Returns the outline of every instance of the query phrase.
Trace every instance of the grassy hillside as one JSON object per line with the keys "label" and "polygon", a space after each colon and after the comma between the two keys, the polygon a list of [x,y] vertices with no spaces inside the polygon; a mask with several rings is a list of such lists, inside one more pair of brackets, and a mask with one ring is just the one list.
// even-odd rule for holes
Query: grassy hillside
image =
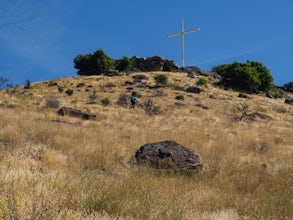
{"label": "grassy hillside", "polygon": [[[156,88],[153,77],[156,73],[136,73],[114,77],[96,76],[55,79],[49,82],[32,83],[30,90],[19,87],[0,91],[0,216],[4,219],[205,219],[293,219],[293,107],[284,103],[283,99],[269,99],[259,95],[250,95],[250,99],[239,98],[237,92],[216,88],[210,83],[200,94],[188,93],[183,90],[190,86],[195,86],[198,78],[188,78],[185,73],[168,73],[169,78],[168,85],[163,88]],[[135,165],[133,157],[137,149],[144,144],[164,140],[173,140],[196,151],[202,156],[204,168],[200,173],[190,176],[176,173],[162,172]],[[162,113],[150,116],[139,106],[133,110],[115,104],[121,94],[130,95],[133,90],[140,94],[138,99],[141,106],[147,100],[151,99]],[[83,120],[79,118],[57,115],[57,107],[53,108],[52,102],[64,106],[91,112],[97,115],[96,120]],[[134,75],[143,74],[149,78],[131,86]],[[177,95],[182,95],[185,100],[175,100]],[[249,115],[254,113],[255,119],[250,121]],[[107,97],[108,105],[102,103]],[[72,95],[65,94],[72,89]],[[260,116],[270,116],[265,119]]]}

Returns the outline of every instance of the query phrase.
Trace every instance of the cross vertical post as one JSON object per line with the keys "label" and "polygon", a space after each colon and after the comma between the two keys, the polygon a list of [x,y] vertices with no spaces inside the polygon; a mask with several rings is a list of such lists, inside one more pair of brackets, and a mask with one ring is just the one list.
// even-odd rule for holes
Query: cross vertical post
{"label": "cross vertical post", "polygon": [[201,31],[199,30],[201,29],[197,28],[192,29],[185,31],[184,30],[184,21],[182,18],[181,23],[181,32],[179,32],[167,35],[167,37],[171,37],[181,35],[181,40],[182,56],[182,67],[184,67],[185,66],[184,61],[184,35],[189,33]]}

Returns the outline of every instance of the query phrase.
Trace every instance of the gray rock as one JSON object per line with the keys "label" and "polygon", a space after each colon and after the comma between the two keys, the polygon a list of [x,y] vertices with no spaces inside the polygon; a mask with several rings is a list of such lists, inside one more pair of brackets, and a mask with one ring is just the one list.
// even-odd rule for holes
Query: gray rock
{"label": "gray rock", "polygon": [[286,98],[285,101],[286,105],[287,104],[293,105],[293,98]]}
{"label": "gray rock", "polygon": [[91,120],[96,119],[96,114],[95,114],[88,112],[81,111],[81,110],[68,107],[64,107],[60,108],[57,112],[58,115],[65,116],[65,115],[73,117],[78,117],[83,119],[86,120],[93,119]]}
{"label": "gray rock", "polygon": [[246,94],[244,93],[239,93],[238,97],[243,98],[249,98],[251,97]]}
{"label": "gray rock", "polygon": [[199,103],[195,104],[195,107],[198,107],[206,110],[210,108],[209,107]]}
{"label": "gray rock", "polygon": [[193,93],[200,93],[201,91],[201,89],[197,87],[188,87],[186,90],[186,92]]}
{"label": "gray rock", "polygon": [[119,75],[119,71],[117,70],[107,70],[104,74],[104,75],[109,77],[118,76]]}
{"label": "gray rock", "polygon": [[177,100],[184,100],[184,96],[182,95],[178,95],[174,98]]}
{"label": "gray rock", "polygon": [[201,156],[190,149],[186,148],[187,147],[182,146],[174,141],[163,141],[161,142],[151,143],[141,146],[136,152],[135,157],[138,164],[145,164],[149,165],[154,168],[159,169],[165,169],[177,171],[186,171],[190,172],[200,170],[202,167],[202,160]]}

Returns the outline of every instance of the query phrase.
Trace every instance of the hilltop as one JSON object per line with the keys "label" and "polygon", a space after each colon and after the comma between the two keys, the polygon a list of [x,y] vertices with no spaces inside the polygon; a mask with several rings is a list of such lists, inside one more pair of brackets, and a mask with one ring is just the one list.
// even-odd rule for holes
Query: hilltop
{"label": "hilltop", "polygon": [[[224,89],[214,85],[219,79],[213,75],[207,75],[209,83],[205,86],[196,85],[202,75],[196,75],[191,79],[186,72],[145,72],[124,73],[117,76],[84,76],[55,79],[48,81],[31,83],[27,89],[22,86],[0,91],[0,143],[1,157],[0,164],[1,170],[0,215],[7,218],[72,219],[240,219],[292,219],[293,153],[293,106],[285,103],[284,98],[270,99],[264,94],[241,94],[235,90]],[[134,153],[142,145],[162,140],[173,140],[196,151],[202,156],[204,168],[197,175],[189,176],[173,173],[161,173],[148,168],[135,166],[133,159]],[[86,120],[77,117],[63,116],[57,114],[58,109],[64,106],[95,114],[96,119]],[[134,110],[116,102],[136,91],[139,104]],[[157,74],[167,74],[169,83],[159,87],[153,77]],[[146,102],[151,106],[151,110],[144,109]],[[159,111],[151,111],[154,106]]]}

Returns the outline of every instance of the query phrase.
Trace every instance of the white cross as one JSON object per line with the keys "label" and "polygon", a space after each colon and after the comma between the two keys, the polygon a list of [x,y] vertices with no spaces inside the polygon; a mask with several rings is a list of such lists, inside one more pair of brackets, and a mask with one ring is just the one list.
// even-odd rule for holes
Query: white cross
{"label": "white cross", "polygon": [[197,28],[192,29],[185,31],[184,30],[184,22],[182,18],[181,25],[181,32],[179,32],[167,35],[167,37],[171,37],[181,35],[181,39],[182,55],[182,67],[184,67],[184,35],[189,33],[201,31],[199,30],[201,29]]}

